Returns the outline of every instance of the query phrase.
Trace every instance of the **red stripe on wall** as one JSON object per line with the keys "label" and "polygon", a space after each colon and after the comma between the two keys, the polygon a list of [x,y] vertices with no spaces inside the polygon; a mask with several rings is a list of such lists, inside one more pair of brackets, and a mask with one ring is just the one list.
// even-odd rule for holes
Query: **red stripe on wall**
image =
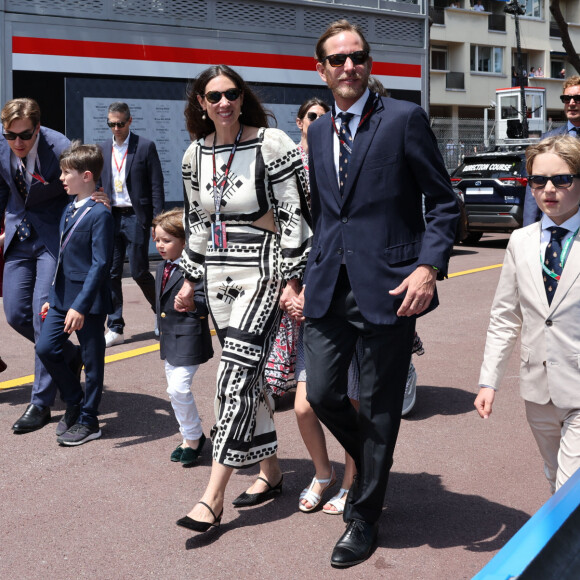
{"label": "red stripe on wall", "polygon": [[[164,46],[54,39],[27,37],[12,37],[12,53],[23,54],[52,55],[76,57],[120,59],[183,63],[224,64],[235,66],[309,71],[315,69],[315,58],[300,56],[185,48]],[[382,75],[421,78],[421,66],[417,65],[385,62],[373,62],[373,74]]]}

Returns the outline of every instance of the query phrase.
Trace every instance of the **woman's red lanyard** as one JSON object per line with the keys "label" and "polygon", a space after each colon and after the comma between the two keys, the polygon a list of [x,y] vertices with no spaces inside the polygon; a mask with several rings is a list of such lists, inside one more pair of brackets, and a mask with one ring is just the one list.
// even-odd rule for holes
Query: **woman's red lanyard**
{"label": "woman's red lanyard", "polygon": [[[334,112],[334,106],[332,111],[331,116],[332,125],[339,141],[340,145],[344,147],[348,151],[349,155],[352,154],[352,150],[350,146],[341,138],[338,130],[336,126]],[[376,101],[376,94],[375,96],[375,100],[371,106],[367,113],[362,116],[357,127],[357,131],[370,116],[374,110]]]}
{"label": "woman's red lanyard", "polygon": [[24,164],[23,165],[22,160],[20,160],[21,171],[22,171],[29,174],[30,175],[35,179],[44,185],[48,185],[48,182],[44,179],[40,173],[41,172],[32,172],[28,171]]}
{"label": "woman's red lanyard", "polygon": [[241,125],[231,150],[229,158],[221,180],[219,185],[217,179],[215,145],[217,134],[214,135],[214,140],[212,150],[212,155],[213,171],[212,180],[214,201],[215,215],[214,223],[212,225],[212,239],[213,247],[224,249],[227,247],[226,226],[221,221],[221,206],[224,192],[228,179],[230,169],[243,132],[243,125]]}

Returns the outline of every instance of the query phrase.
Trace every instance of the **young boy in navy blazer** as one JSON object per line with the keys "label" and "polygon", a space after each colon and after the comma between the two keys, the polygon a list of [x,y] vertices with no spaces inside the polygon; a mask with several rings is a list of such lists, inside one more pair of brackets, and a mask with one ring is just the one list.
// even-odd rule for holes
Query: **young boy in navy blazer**
{"label": "young boy in navy blazer", "polygon": [[177,208],[159,214],[153,221],[155,243],[158,251],[164,260],[158,266],[156,276],[156,305],[157,321],[160,334],[160,357],[165,360],[165,371],[168,385],[167,389],[180,429],[183,441],[171,454],[171,461],[178,462],[187,467],[193,465],[200,455],[206,440],[191,388],[193,378],[199,366],[213,356],[212,341],[207,317],[208,313],[203,284],[196,284],[194,299],[195,311],[179,312],[174,308],[175,297],[183,285],[184,279],[182,272],[177,266],[185,244],[185,232],[183,224],[183,211]]}
{"label": "young boy in navy blazer", "polygon": [[[57,426],[57,442],[63,445],[76,446],[101,436],[97,415],[103,387],[105,343],[103,332],[106,317],[112,310],[109,272],[113,253],[113,217],[103,204],[90,200],[103,167],[102,151],[95,145],[83,145],[75,141],[60,157],[61,179],[68,194],[77,198],[67,206],[60,223],[60,247],[56,270],[48,300],[43,306],[41,314],[46,316],[36,348],[37,354],[56,383],[67,406],[65,414]],[[79,379],[66,363],[63,353],[63,346],[71,333],[76,332],[80,345],[85,368],[85,389],[84,394]]]}

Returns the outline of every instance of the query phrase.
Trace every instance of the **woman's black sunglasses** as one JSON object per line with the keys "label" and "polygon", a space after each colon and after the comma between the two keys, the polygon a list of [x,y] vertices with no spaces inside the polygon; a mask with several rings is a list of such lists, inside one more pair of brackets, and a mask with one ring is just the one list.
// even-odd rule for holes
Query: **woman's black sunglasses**
{"label": "woman's black sunglasses", "polygon": [[580,174],[561,174],[559,175],[548,176],[538,175],[529,175],[527,179],[532,189],[537,189],[544,188],[549,180],[557,188],[569,188],[572,186],[574,178],[579,178]]}
{"label": "woman's black sunglasses", "polygon": [[344,65],[347,58],[350,58],[354,66],[363,64],[367,61],[369,57],[369,52],[362,50],[351,53],[347,54],[337,54],[329,55],[324,58],[322,62],[327,60],[331,67],[339,67]]}
{"label": "woman's black sunglasses", "polygon": [[312,122],[319,118],[321,116],[314,112],[308,112],[306,115],[306,116],[310,122]]}
{"label": "woman's black sunglasses", "polygon": [[202,95],[208,102],[212,104],[216,104],[220,102],[223,96],[225,96],[227,100],[231,102],[237,100],[241,94],[241,90],[237,88],[233,88],[225,91],[210,91]]}

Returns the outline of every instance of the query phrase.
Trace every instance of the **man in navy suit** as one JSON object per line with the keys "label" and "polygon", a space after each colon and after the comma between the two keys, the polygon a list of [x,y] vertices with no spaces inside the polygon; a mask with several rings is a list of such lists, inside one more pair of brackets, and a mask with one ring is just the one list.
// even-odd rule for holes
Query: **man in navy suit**
{"label": "man in navy suit", "polygon": [[100,145],[103,151],[104,165],[101,181],[105,192],[110,197],[114,222],[114,253],[111,271],[111,284],[113,295],[114,312],[108,317],[107,325],[109,329],[105,337],[107,347],[124,343],[124,332],[122,278],[125,256],[128,255],[131,275],[142,291],[151,308],[155,311],[155,280],[149,269],[148,249],[151,236],[151,225],[153,217],[163,211],[164,201],[164,190],[162,169],[155,143],[130,131],[132,121],[129,106],[122,102],[114,102],[109,106],[107,124],[112,129],[113,139]]}
{"label": "man in navy suit", "polygon": [[[83,145],[75,141],[61,156],[62,180],[68,193],[76,197],[63,214],[60,224],[60,243],[56,270],[48,300],[41,309],[46,316],[36,348],[38,355],[57,384],[62,397],[67,406],[65,414],[57,426],[57,442],[69,446],[76,446],[101,436],[97,415],[103,387],[104,372],[105,342],[103,331],[106,315],[112,311],[109,273],[113,250],[113,217],[105,205],[90,199],[103,166],[103,159],[100,148],[95,145]],[[62,348],[72,331],[77,334],[85,367],[85,388],[83,392],[79,378],[68,368]]]}
{"label": "man in navy suit", "polygon": [[[545,133],[540,137],[542,139],[561,134],[569,134],[575,137],[579,136],[577,131],[580,131],[580,76],[575,75],[567,78],[563,84],[563,94],[560,98],[564,104],[564,111],[567,118],[567,124],[551,131]],[[523,222],[523,227],[540,220],[542,214],[532,194],[530,187],[528,185],[526,192],[524,203]]]}
{"label": "man in navy suit", "polygon": [[[415,328],[415,317],[436,307],[435,279],[445,277],[459,212],[445,167],[424,111],[416,105],[372,94],[366,88],[372,65],[369,46],[359,28],[344,20],[332,23],[317,42],[317,71],[332,91],[336,102],[331,112],[314,122],[308,131],[311,196],[314,236],[305,276],[305,349],[308,380],[307,397],[316,413],[355,461],[358,475],[350,491],[344,513],[347,529],[334,548],[330,564],[336,567],[348,567],[368,559],[374,546],[399,426]],[[357,415],[347,396],[347,369],[360,336],[364,353],[360,377],[360,408]],[[422,194],[425,198],[426,215],[422,211]]]}
{"label": "man in navy suit", "polygon": [[[6,317],[10,326],[33,343],[37,341],[41,327],[40,309],[47,298],[54,274],[59,245],[59,219],[69,199],[60,181],[59,155],[71,144],[64,135],[40,125],[40,110],[36,101],[26,98],[18,98],[5,103],[1,113],[3,137],[0,141],[0,215],[5,213],[5,220],[3,300]],[[31,432],[44,426],[50,419],[50,407],[54,402],[57,388],[40,359],[35,356],[35,375],[30,404],[23,415],[13,426],[14,433]],[[65,357],[76,373],[81,368],[80,351],[68,340],[64,347]]]}

